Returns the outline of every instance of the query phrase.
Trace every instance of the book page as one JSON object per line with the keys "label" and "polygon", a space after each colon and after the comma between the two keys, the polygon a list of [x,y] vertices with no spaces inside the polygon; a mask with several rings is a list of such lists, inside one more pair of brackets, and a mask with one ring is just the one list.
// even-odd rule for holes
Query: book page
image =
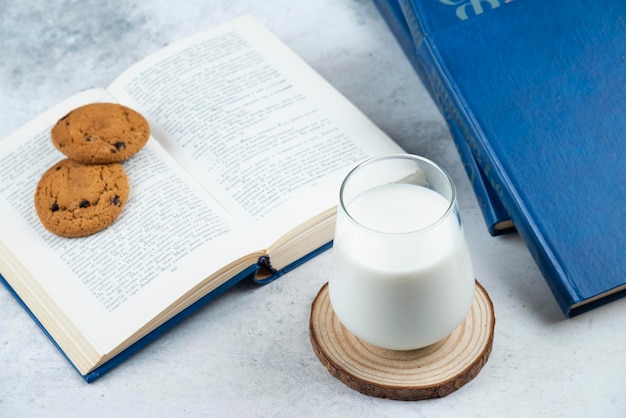
{"label": "book page", "polygon": [[149,119],[157,137],[169,153],[179,162],[266,246],[304,221],[336,205],[340,183],[350,169],[358,162],[370,156],[402,151],[350,103],[264,27],[251,17],[246,17],[174,44],[147,58],[120,76],[109,89],[120,101],[141,110]]}
{"label": "book page", "polygon": [[58,106],[0,143],[0,245],[3,260],[13,268],[27,270],[29,277],[24,284],[14,286],[29,289],[46,303],[56,305],[101,353],[106,353],[211,274],[244,255],[259,250],[260,244],[251,237],[167,155],[152,137],[140,152],[123,163],[130,185],[130,196],[120,216],[113,225],[103,231],[84,238],[62,238],[47,231],[40,223],[35,210],[33,198],[37,183],[45,170],[65,157],[53,147],[50,138],[50,129],[56,121],[70,110],[82,104],[110,99],[104,90],[92,90],[78,95]]}

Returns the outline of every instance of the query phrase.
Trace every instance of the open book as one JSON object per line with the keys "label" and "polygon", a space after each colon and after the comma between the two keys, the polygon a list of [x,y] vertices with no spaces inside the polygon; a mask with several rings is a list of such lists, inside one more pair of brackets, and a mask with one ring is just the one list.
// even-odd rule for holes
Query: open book
{"label": "open book", "polygon": [[[334,229],[335,209],[340,182],[355,164],[370,156],[403,151],[396,144],[256,20],[247,16],[171,45],[132,66],[107,88],[84,91],[60,103],[0,142],[0,267],[1,279],[87,382],[95,379],[203,303],[245,278],[268,282],[331,245]],[[52,146],[49,130],[61,116],[81,105],[97,101],[119,102],[142,113],[151,124],[152,136],[140,153],[123,163],[131,186],[130,198],[118,220],[102,232],[84,238],[64,239],[46,231],[37,218],[33,201],[35,187],[44,170],[65,157]]]}

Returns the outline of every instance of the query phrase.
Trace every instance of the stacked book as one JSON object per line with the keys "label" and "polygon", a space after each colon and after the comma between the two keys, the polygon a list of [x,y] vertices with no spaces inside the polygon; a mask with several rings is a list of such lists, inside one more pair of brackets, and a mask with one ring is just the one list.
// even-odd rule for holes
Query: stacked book
{"label": "stacked book", "polygon": [[515,229],[523,238],[564,313],[568,317],[581,313],[626,294],[626,63],[626,3],[620,0],[607,0],[600,5],[590,0],[559,2],[528,0],[453,1],[449,0],[374,0],[382,15],[446,120],[481,207],[489,232],[494,235]]}

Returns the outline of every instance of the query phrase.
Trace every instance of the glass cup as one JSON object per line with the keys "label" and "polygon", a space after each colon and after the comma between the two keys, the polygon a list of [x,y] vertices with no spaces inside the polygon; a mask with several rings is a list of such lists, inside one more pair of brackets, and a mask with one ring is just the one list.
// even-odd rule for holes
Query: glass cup
{"label": "glass cup", "polygon": [[407,153],[373,158],[359,165],[348,174],[341,185],[333,250],[333,274],[329,281],[329,295],[332,307],[339,320],[352,334],[373,345],[392,350],[411,350],[425,347],[444,339],[465,319],[473,303],[475,280],[470,256],[464,235],[456,198],[456,190],[452,179],[436,164],[424,158]]}

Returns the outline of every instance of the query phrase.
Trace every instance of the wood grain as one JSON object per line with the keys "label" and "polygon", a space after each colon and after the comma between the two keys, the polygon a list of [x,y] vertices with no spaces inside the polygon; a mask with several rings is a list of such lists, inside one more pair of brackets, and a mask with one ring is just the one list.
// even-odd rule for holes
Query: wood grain
{"label": "wood grain", "polygon": [[340,322],[335,315],[329,300],[327,282],[320,290],[312,305],[310,320],[310,338],[315,354],[332,375],[351,388],[369,396],[402,400],[420,400],[444,397],[460,388],[475,377],[486,363],[491,352],[495,325],[495,317],[492,303],[485,289],[476,281],[475,299],[469,313],[462,324],[443,340],[428,347],[416,350],[398,351],[383,349],[362,341],[350,333]]}

